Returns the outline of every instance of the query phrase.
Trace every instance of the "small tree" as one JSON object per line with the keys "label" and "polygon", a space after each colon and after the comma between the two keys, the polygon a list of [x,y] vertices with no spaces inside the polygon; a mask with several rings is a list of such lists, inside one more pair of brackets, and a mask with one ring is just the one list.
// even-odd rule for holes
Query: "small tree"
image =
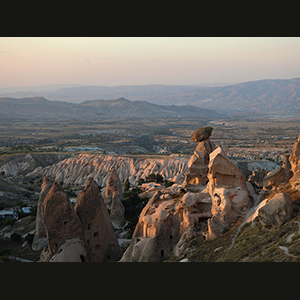
{"label": "small tree", "polygon": [[146,182],[145,181],[142,177],[139,177],[138,181],[138,185],[141,185]]}
{"label": "small tree", "polygon": [[162,175],[158,174],[156,174],[156,182],[158,183],[162,183],[164,179]]}
{"label": "small tree", "polygon": [[129,191],[130,187],[130,183],[128,177],[125,181],[124,186],[124,191]]}

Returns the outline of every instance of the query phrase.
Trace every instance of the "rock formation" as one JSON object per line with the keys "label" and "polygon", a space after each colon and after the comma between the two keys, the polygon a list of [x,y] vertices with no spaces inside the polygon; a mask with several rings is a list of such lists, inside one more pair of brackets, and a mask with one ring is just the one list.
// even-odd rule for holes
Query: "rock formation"
{"label": "rock formation", "polygon": [[118,175],[115,170],[114,167],[112,167],[110,173],[110,174],[107,180],[106,189],[104,196],[104,202],[108,210],[109,209],[110,211],[113,200],[113,198],[117,198],[116,197],[120,198],[122,197],[123,189],[122,184],[120,180]]}
{"label": "rock formation", "polygon": [[79,193],[77,199],[75,206],[75,210],[81,222],[83,230],[83,234],[87,252],[87,255],[90,262],[116,261],[120,259],[122,255],[121,250],[116,237],[114,231],[109,215],[102,198],[100,188],[92,178],[89,178],[84,190]]}
{"label": "rock formation", "polygon": [[267,174],[265,178],[263,180],[263,187],[266,189],[273,189],[281,185],[288,183],[288,181],[292,178],[293,174],[294,173],[290,170],[291,164],[289,163],[288,156],[285,156],[284,159],[282,166],[277,168],[271,172]]}
{"label": "rock formation", "polygon": [[253,184],[256,188],[262,188],[263,186],[263,180],[266,175],[267,175],[268,171],[265,169],[257,168],[251,172],[253,174],[248,177],[248,181]]}
{"label": "rock formation", "polygon": [[72,205],[64,191],[58,183],[54,182],[41,207],[42,209],[43,222],[45,225],[48,243],[48,248],[45,247],[41,255],[40,261],[65,262],[76,262],[87,261],[87,255],[83,239],[83,232],[81,223]]}
{"label": "rock formation", "polygon": [[273,227],[277,228],[291,219],[293,210],[292,202],[289,194],[283,193],[278,193],[273,197],[267,201],[265,205],[261,207],[258,211],[258,216],[260,221],[262,225],[268,228]]}
{"label": "rock formation", "polygon": [[71,185],[84,187],[89,177],[93,177],[96,182],[99,186],[105,186],[105,185],[110,174],[111,167],[115,168],[122,183],[128,177],[131,185],[136,185],[140,177],[144,178],[152,173],[159,173],[166,179],[175,181],[187,171],[187,160],[180,157],[173,157],[165,159],[151,158],[134,158],[101,154],[102,155],[81,154],[77,156],[68,158],[45,168],[35,170],[30,176],[51,176],[58,182],[63,181],[64,185]]}
{"label": "rock formation", "polygon": [[209,182],[207,186],[207,189],[212,199],[212,210],[211,208],[212,218],[208,220],[208,231],[207,238],[210,239],[217,237],[223,232],[225,228],[228,228],[252,206],[252,202],[249,197],[245,179],[237,167],[233,164],[219,146],[210,155],[208,176]]}
{"label": "rock formation", "polygon": [[48,245],[47,237],[46,234],[46,230],[45,226],[43,222],[42,211],[42,205],[45,199],[53,184],[53,180],[50,179],[46,177],[44,177],[43,182],[41,187],[41,191],[39,195],[39,198],[37,206],[36,223],[36,230],[33,241],[32,245],[32,249],[37,251],[42,249],[46,246]]}
{"label": "rock formation", "polygon": [[112,222],[115,227],[117,227],[121,224],[124,219],[124,215],[125,209],[121,201],[121,200],[123,196],[123,187],[118,175],[113,167],[112,166],[111,171],[111,172],[108,178],[107,183],[106,190],[104,196],[104,202],[106,206],[106,208],[110,210],[110,217]]}
{"label": "rock formation", "polygon": [[289,160],[291,164],[292,171],[294,171],[300,160],[300,136],[299,134],[297,142],[294,144],[291,155],[290,156]]}
{"label": "rock formation", "polygon": [[196,130],[192,135],[192,139],[196,142],[199,142],[193,154],[190,158],[188,162],[188,173],[185,173],[185,178],[183,186],[186,187],[192,187],[205,186],[207,182],[207,174],[208,170],[209,154],[215,149],[215,145],[209,139],[213,128],[209,126]]}
{"label": "rock formation", "polygon": [[161,261],[172,252],[180,240],[185,234],[185,238],[192,236],[195,229],[196,225],[211,216],[210,210],[211,206],[210,196],[205,193],[187,193],[181,198],[176,198],[172,199],[168,194],[163,194],[158,190],[149,201],[142,211],[132,237],[131,243],[121,259],[122,262],[157,262]]}

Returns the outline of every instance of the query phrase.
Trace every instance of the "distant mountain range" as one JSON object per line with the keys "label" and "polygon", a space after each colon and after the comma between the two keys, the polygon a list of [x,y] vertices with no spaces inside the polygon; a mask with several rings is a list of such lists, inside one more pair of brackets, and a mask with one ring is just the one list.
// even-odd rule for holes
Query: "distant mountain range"
{"label": "distant mountain range", "polygon": [[95,119],[100,120],[111,119],[134,118],[152,118],[150,119],[163,118],[167,119],[174,118],[215,118],[224,117],[224,115],[209,109],[205,109],[189,105],[181,106],[174,105],[168,106],[158,105],[144,101],[132,101],[122,98],[110,100],[101,100],[85,101],[79,104],[72,103],[61,101],[50,101],[42,97],[26,98],[17,99],[13,98],[4,97],[0,99],[0,117],[4,118],[23,117],[31,117],[47,119],[60,118]]}
{"label": "distant mountain range", "polygon": [[277,113],[294,114],[300,112],[300,78],[292,79],[277,79],[252,81],[225,86],[213,87],[205,87],[182,85],[157,85],[123,86],[106,87],[104,86],[72,86],[61,88],[55,90],[53,85],[48,91],[41,91],[40,87],[38,91],[27,90],[10,93],[8,92],[0,94],[0,97],[34,97],[41,96],[51,100],[55,100],[79,103],[88,100],[126,98],[133,100],[145,101],[156,104],[168,106],[173,105],[191,105],[203,108],[210,109],[227,114],[260,114]]}

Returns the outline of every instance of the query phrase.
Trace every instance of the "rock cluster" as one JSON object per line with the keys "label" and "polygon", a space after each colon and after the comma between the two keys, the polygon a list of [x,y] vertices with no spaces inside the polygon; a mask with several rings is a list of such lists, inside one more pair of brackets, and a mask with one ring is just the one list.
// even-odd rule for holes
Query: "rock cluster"
{"label": "rock cluster", "polygon": [[157,262],[161,261],[173,251],[180,241],[192,236],[197,224],[211,216],[210,210],[211,206],[210,196],[206,193],[185,193],[182,198],[170,198],[168,194],[163,194],[158,190],[149,201],[141,213],[133,234],[131,243],[121,259],[122,262]]}
{"label": "rock cluster", "polygon": [[87,255],[84,243],[81,223],[67,195],[58,183],[54,182],[42,205],[42,210],[43,222],[46,229],[48,244],[48,248],[44,248],[43,252],[42,252],[40,261],[61,262],[76,262],[87,261]]}
{"label": "rock cluster", "polygon": [[[45,177],[40,197],[40,201],[46,195],[41,206],[42,222],[45,227],[48,247],[44,247],[39,261],[48,262],[77,262],[117,260],[121,258],[121,250],[119,246],[107,211],[104,204],[99,187],[92,178],[89,179],[84,190],[79,193],[75,209],[69,200],[67,195],[59,184],[55,182],[51,185],[50,181]],[[41,229],[39,221],[36,226]],[[39,233],[36,238],[39,242]],[[37,216],[40,216],[38,211]]]}
{"label": "rock cluster", "polygon": [[207,182],[207,177],[209,158],[209,154],[215,149],[215,145],[208,139],[211,135],[213,127],[208,126],[207,127],[201,128],[197,130],[192,134],[192,138],[195,142],[199,142],[193,154],[190,158],[188,162],[188,171],[185,175],[185,178],[183,186],[186,187],[198,187],[205,186]]}

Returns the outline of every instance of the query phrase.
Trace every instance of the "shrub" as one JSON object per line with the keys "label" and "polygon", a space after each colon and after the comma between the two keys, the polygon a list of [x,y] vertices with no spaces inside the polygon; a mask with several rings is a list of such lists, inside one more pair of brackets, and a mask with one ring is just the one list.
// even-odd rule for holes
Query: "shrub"
{"label": "shrub", "polygon": [[167,180],[165,182],[165,187],[169,187],[173,185],[175,182]]}
{"label": "shrub", "polygon": [[151,175],[150,173],[147,177],[146,175],[146,182],[151,182],[162,183],[164,180],[163,176],[160,174],[151,173]]}
{"label": "shrub", "polygon": [[11,250],[6,248],[2,249],[0,251],[0,256],[6,255],[10,255],[11,254]]}
{"label": "shrub", "polygon": [[138,180],[138,185],[141,185],[146,182],[145,181],[144,179],[140,177]]}
{"label": "shrub", "polygon": [[9,219],[6,219],[3,225],[6,226],[13,226],[16,221],[17,220],[13,219],[7,218]]}
{"label": "shrub", "polygon": [[12,240],[10,241],[17,242],[21,241],[21,235],[18,233],[14,232],[11,236],[10,238]]}
{"label": "shrub", "polygon": [[128,177],[125,181],[124,186],[124,191],[129,191],[130,187],[130,183]]}

